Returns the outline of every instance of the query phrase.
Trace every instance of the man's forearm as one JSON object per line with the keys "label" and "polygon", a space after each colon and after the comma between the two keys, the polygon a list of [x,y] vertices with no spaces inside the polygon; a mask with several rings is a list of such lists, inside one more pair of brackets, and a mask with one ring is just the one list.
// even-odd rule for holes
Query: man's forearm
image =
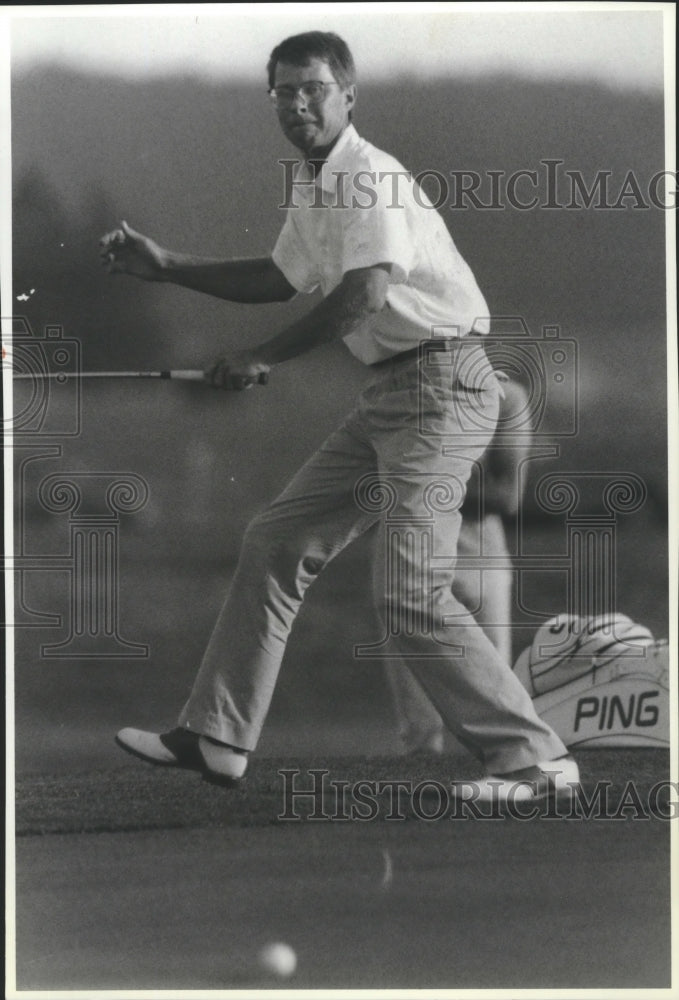
{"label": "man's forearm", "polygon": [[230,301],[254,304],[289,300],[295,293],[295,289],[290,285],[270,258],[262,258],[227,260],[212,259],[168,251],[162,270],[162,280]]}
{"label": "man's forearm", "polygon": [[278,334],[254,349],[253,354],[268,366],[283,362],[308,351],[324,342],[342,338],[361,329],[384,304],[384,289],[387,277],[370,275],[367,279],[358,272],[354,272],[355,277],[350,276],[311,311]]}

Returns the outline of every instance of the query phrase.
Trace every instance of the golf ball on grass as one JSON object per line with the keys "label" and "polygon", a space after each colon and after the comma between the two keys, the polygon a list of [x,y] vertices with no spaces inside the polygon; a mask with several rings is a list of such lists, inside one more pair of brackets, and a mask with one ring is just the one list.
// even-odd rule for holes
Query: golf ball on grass
{"label": "golf ball on grass", "polygon": [[297,957],[295,951],[288,945],[282,942],[274,942],[266,945],[259,951],[259,966],[269,974],[282,978],[288,978],[294,974],[297,966]]}

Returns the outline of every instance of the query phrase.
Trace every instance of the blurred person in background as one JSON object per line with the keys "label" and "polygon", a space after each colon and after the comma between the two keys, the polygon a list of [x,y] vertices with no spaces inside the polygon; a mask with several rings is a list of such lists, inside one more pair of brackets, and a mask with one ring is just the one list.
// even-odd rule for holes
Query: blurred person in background
{"label": "blurred person in background", "polygon": [[[458,540],[457,557],[463,564],[456,567],[453,592],[458,601],[472,613],[504,661],[512,664],[512,560],[508,549],[505,522],[517,515],[521,497],[521,467],[529,452],[530,440],[525,418],[529,395],[517,380],[506,380],[498,420],[499,430],[467,483],[466,496],[461,510],[462,522]],[[393,660],[386,664],[386,674],[404,753],[442,753],[445,747],[445,723],[419,683],[401,660]],[[476,566],[464,566],[464,559],[475,559]],[[511,436],[511,428],[519,426],[522,432]]]}

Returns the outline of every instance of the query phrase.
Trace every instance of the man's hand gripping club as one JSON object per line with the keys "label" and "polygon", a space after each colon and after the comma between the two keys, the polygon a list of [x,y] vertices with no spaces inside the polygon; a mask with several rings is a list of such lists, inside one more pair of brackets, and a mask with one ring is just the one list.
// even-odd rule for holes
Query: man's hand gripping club
{"label": "man's hand gripping club", "polygon": [[229,390],[238,390],[249,389],[257,384],[265,386],[268,382],[270,367],[262,362],[257,360],[247,350],[233,353],[225,357],[218,359],[211,369],[206,373],[206,378],[214,387]]}

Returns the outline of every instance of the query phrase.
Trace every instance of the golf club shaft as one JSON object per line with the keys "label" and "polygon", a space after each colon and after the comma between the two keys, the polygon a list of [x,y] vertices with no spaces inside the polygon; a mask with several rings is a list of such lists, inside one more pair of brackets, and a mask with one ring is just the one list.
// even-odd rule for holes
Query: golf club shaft
{"label": "golf club shaft", "polygon": [[63,381],[68,379],[113,378],[124,378],[161,379],[199,381],[205,381],[205,372],[201,370],[182,370],[144,371],[104,371],[82,372],[43,372],[13,373],[13,379],[28,379],[37,380],[54,379]]}
{"label": "golf club shaft", "polygon": [[[34,380],[42,381],[52,379],[61,382],[75,379],[156,379],[194,381],[206,382],[206,373],[202,370],[192,370],[181,369],[177,370],[145,371],[108,371],[86,372],[53,372],[13,373],[13,379]],[[268,381],[268,375],[262,371],[257,380],[260,385],[266,385]]]}

